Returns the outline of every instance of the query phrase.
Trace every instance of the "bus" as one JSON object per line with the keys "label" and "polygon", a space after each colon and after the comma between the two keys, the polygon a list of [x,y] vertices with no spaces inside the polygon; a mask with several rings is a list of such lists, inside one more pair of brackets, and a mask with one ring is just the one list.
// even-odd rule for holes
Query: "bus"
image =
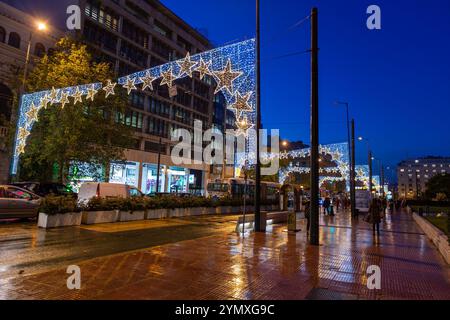
{"label": "bus", "polygon": [[[246,193],[246,199],[253,199],[255,192],[255,181],[247,178],[247,183],[245,183],[245,180],[241,178],[229,178],[227,179],[218,179],[208,182],[207,187],[207,197],[218,198],[230,197],[231,198],[243,198]],[[280,188],[280,184],[272,182],[261,181],[261,201],[263,202],[267,201],[274,202],[279,200]]]}

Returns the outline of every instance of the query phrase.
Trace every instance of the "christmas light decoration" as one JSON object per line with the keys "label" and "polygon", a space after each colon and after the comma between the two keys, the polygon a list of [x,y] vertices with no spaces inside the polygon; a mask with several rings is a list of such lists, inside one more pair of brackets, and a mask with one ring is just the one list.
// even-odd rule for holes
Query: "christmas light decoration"
{"label": "christmas light decoration", "polygon": [[235,97],[235,101],[233,104],[229,106],[229,109],[235,110],[236,117],[241,117],[242,112],[252,112],[253,110],[252,106],[250,105],[249,100],[252,94],[252,92],[248,92],[243,96],[238,92],[236,92]]}
{"label": "christmas light decoration", "polygon": [[86,99],[87,100],[95,101],[94,100],[95,95],[99,92],[98,91],[95,87],[95,85],[91,85],[87,90],[87,94]]}
{"label": "christmas light decoration", "polygon": [[243,74],[242,72],[238,71],[233,71],[232,64],[230,59],[228,59],[226,64],[225,69],[224,69],[220,71],[214,71],[213,73],[214,77],[218,80],[218,84],[216,90],[215,89],[215,94],[219,92],[224,89],[230,94],[232,95],[233,89],[232,91],[233,81],[235,80]]}
{"label": "christmas light decoration", "polygon": [[137,89],[135,85],[135,78],[127,78],[126,82],[123,86],[126,90],[127,88],[127,92],[128,96],[130,94],[132,90],[136,90]]}
{"label": "christmas light decoration", "polygon": [[147,71],[144,77],[139,77],[139,78],[142,83],[142,85],[141,90],[143,91],[147,89],[153,90],[153,83],[157,78],[151,76],[150,72]]}
{"label": "christmas light decoration", "polygon": [[[118,84],[128,89],[136,90],[135,85],[142,84],[141,90],[153,89],[153,82],[157,79],[162,78],[161,85],[167,85],[170,89],[176,80],[186,77],[192,77],[192,72],[198,72],[200,80],[204,80],[205,76],[209,75],[217,81],[216,93],[221,92],[225,98],[228,109],[232,104],[244,106],[241,112],[234,108],[236,119],[246,119],[247,123],[239,128],[240,134],[244,134],[248,140],[249,150],[255,150],[256,138],[248,134],[247,130],[253,127],[255,120],[255,111],[256,100],[254,94],[247,94],[255,91],[256,86],[255,79],[255,39],[251,39],[218,48],[191,56],[187,54],[184,59],[173,61],[122,77],[115,82],[108,80],[106,84],[98,83],[82,85],[66,88],[57,89],[52,86],[51,90],[25,94],[21,97],[14,149],[15,150],[12,161],[11,173],[16,174],[20,154],[25,150],[26,140],[29,135],[25,135],[23,130],[31,132],[34,122],[38,120],[37,111],[48,106],[48,102],[52,105],[59,102],[63,108],[69,102],[67,97],[74,97],[74,103],[82,102],[82,96],[86,96],[86,100],[94,100],[99,90],[104,90],[106,98],[115,94],[115,86]],[[237,104],[236,96],[244,99]],[[127,85],[127,80],[134,81],[134,87],[131,81]]]}
{"label": "christmas light decoration", "polygon": [[210,69],[211,63],[210,61],[206,62],[201,58],[200,59],[200,63],[199,61],[197,68],[196,67],[195,71],[199,72],[200,81],[201,79],[202,81],[205,76],[206,75],[211,75],[211,73]]}
{"label": "christmas light decoration", "polygon": [[186,59],[181,60],[176,62],[180,68],[180,72],[178,76],[178,77],[182,77],[184,75],[191,77],[192,77],[192,72],[193,72],[192,68],[196,65],[196,62],[193,62],[191,59],[189,52],[188,52],[185,58]]}
{"label": "christmas light decoration", "polygon": [[78,102],[82,103],[82,91],[81,93],[78,87],[77,87],[75,92],[72,96],[74,99],[74,105],[78,103]]}
{"label": "christmas light decoration", "polygon": [[115,94],[114,89],[117,84],[118,83],[114,83],[110,80],[107,80],[107,85],[102,89],[105,91],[105,95],[106,99],[109,95],[113,95]]}
{"label": "christmas light decoration", "polygon": [[176,78],[172,72],[172,67],[170,67],[169,70],[165,71],[164,70],[161,74],[162,76],[161,86],[163,85],[167,85],[170,89],[173,85],[173,81],[174,82]]}
{"label": "christmas light decoration", "polygon": [[69,98],[69,94],[63,91],[61,94],[60,98],[60,102],[63,109],[64,108],[66,104],[70,103]]}

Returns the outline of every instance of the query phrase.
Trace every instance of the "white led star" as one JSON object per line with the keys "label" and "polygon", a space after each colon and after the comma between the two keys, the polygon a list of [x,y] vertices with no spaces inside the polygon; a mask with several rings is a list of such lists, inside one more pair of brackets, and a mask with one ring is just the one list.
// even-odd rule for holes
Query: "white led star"
{"label": "white led star", "polygon": [[49,95],[50,103],[53,104],[58,102],[57,97],[59,90],[60,89],[56,90],[53,86],[52,89]]}
{"label": "white led star", "polygon": [[207,75],[211,75],[211,69],[210,71],[211,61],[205,62],[201,57],[200,60],[197,67],[196,67],[195,71],[199,72],[200,80],[203,80],[204,76]]}
{"label": "white led star", "polygon": [[99,90],[95,89],[95,85],[94,84],[89,88],[87,89],[87,93],[86,100],[89,100],[94,101],[94,98],[98,91]]}
{"label": "white led star", "polygon": [[17,145],[16,151],[16,155],[19,155],[25,152],[25,143],[26,142],[22,141]]}
{"label": "white led star", "polygon": [[38,121],[38,115],[39,109],[35,106],[33,102],[32,101],[29,111],[28,111],[25,113],[27,118],[27,123],[31,123],[34,121]]}
{"label": "white led star", "polygon": [[114,83],[110,81],[112,80],[107,80],[107,85],[103,87],[103,90],[105,91],[105,95],[106,99],[109,95],[113,95],[115,94],[114,89],[117,83]]}
{"label": "white led star", "polygon": [[40,107],[45,109],[47,108],[49,103],[52,100],[48,97],[47,93],[45,96],[40,99]]}
{"label": "white led star", "polygon": [[29,134],[30,134],[30,130],[29,132],[26,128],[20,127],[18,133],[17,137],[20,141],[21,140],[25,141]]}
{"label": "white led star", "polygon": [[249,132],[247,131],[250,129],[254,126],[253,124],[249,122],[246,116],[243,117],[237,120],[236,123],[238,130],[236,134],[236,136],[245,135],[243,136],[247,137]]}
{"label": "white led star", "polygon": [[190,55],[188,51],[187,54],[185,58],[175,62],[179,65],[180,69],[180,72],[178,76],[178,77],[182,77],[184,75],[188,75],[186,76],[192,77],[192,73],[193,71],[192,69],[195,64],[196,66],[196,63],[192,61]]}
{"label": "white led star", "polygon": [[253,109],[249,102],[252,92],[250,92],[246,93],[243,97],[239,92],[236,92],[235,97],[235,102],[229,106],[229,109],[234,109],[237,117],[241,117],[242,112],[249,112],[253,111]]}
{"label": "white led star", "polygon": [[78,103],[78,102],[82,103],[82,93],[79,89],[79,87],[77,87],[75,92],[72,96],[74,99],[74,105]]}
{"label": "white led star", "polygon": [[153,83],[157,78],[151,76],[150,74],[151,73],[147,71],[144,77],[140,77],[140,79],[142,82],[142,86],[141,90],[143,91],[148,88],[151,90],[153,90]]}
{"label": "white led star", "polygon": [[234,80],[235,80],[243,74],[243,72],[237,71],[233,71],[232,68],[231,60],[229,58],[228,60],[225,67],[222,71],[213,71],[213,74],[218,81],[217,87],[215,91],[215,94],[222,90],[223,89],[229,92],[230,96],[232,93],[232,85]]}
{"label": "white led star", "polygon": [[170,69],[166,71],[162,72],[161,73],[162,77],[161,86],[163,85],[167,85],[170,89],[173,85],[173,83],[176,79],[172,72],[172,67],[170,67]]}
{"label": "white led star", "polygon": [[136,90],[137,89],[135,85],[136,78],[131,78],[127,77],[125,84],[122,86],[127,89],[127,92],[128,96],[130,94],[132,90]]}
{"label": "white led star", "polygon": [[61,107],[64,108],[66,104],[68,104],[70,102],[69,99],[69,95],[68,93],[63,91],[62,93],[61,91],[60,99]]}

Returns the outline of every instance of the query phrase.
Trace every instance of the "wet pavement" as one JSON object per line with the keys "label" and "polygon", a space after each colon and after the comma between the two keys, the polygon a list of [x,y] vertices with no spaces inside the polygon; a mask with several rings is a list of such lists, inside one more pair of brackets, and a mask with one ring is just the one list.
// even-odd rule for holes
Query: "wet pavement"
{"label": "wet pavement", "polygon": [[[372,234],[371,226],[362,221],[352,222],[348,213],[341,212],[335,217],[321,217],[320,247],[307,245],[305,231],[292,235],[285,232],[286,226],[272,226],[267,233],[249,233],[244,237],[234,232],[236,216],[215,216],[115,224],[76,228],[69,228],[46,231],[37,229],[30,224],[14,224],[0,225],[0,299],[264,299],[450,299],[449,268],[432,244],[415,224],[410,215],[403,213],[388,215],[379,238]],[[66,284],[68,264],[77,264],[81,269],[81,290],[68,290]],[[381,270],[381,290],[367,289],[367,267],[377,265]],[[304,230],[303,220],[298,226]]]}

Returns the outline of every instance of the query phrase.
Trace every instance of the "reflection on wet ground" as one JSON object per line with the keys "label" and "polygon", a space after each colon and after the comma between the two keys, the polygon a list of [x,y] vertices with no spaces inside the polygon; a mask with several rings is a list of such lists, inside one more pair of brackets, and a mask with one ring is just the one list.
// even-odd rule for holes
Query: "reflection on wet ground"
{"label": "reflection on wet ground", "polygon": [[[388,214],[379,239],[372,234],[371,226],[362,221],[356,222],[351,220],[348,213],[341,212],[335,217],[321,217],[320,247],[308,246],[305,231],[292,235],[285,232],[286,226],[273,226],[266,234],[252,233],[244,237],[234,232],[236,216],[215,216],[74,228],[45,231],[36,229],[32,224],[0,225],[0,298],[7,299],[306,299],[450,299],[449,270],[436,250],[406,213]],[[71,291],[66,288],[66,266],[76,263],[81,269],[81,290]],[[368,290],[366,268],[374,264],[381,268],[381,290]],[[304,230],[303,221],[298,226]]]}

